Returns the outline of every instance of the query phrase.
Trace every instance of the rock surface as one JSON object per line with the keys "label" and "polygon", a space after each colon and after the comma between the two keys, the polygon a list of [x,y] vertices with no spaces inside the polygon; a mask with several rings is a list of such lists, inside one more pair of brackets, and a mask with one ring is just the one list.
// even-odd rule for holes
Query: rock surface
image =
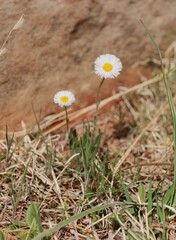
{"label": "rock surface", "polygon": [[[0,57],[0,109],[1,115],[0,126],[0,130],[4,130],[7,123],[11,131],[20,130],[21,120],[24,120],[28,127],[33,125],[35,120],[32,108],[33,105],[37,114],[42,118],[48,114],[60,111],[57,106],[52,103],[53,96],[57,90],[66,89],[72,90],[77,95],[77,107],[80,108],[94,101],[95,91],[100,81],[93,71],[93,63],[96,57],[103,53],[111,53],[116,55],[122,60],[124,68],[119,80],[107,80],[102,90],[102,97],[112,94],[113,91],[117,90],[117,81],[124,85],[133,84],[132,79],[135,79],[135,72],[130,68],[134,63],[150,56],[155,56],[155,52],[139,20],[143,20],[155,37],[162,50],[165,50],[172,41],[175,40],[176,32],[175,26],[176,18],[175,10],[176,6],[176,0],[149,0],[145,1],[129,0],[122,1],[112,0],[103,1],[99,0],[15,0],[10,0],[6,1],[1,1],[0,10],[0,20],[1,24],[0,33],[0,43],[2,45],[10,30],[23,13],[25,20],[23,27],[13,32],[12,33],[6,45],[7,53]],[[131,79],[129,72],[133,75]]]}

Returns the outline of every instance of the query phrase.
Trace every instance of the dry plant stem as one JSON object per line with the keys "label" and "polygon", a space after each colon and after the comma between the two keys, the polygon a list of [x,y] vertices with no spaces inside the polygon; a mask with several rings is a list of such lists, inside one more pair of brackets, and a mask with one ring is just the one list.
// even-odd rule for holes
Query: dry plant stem
{"label": "dry plant stem", "polygon": [[[140,230],[141,228],[142,227],[143,228],[143,233],[147,234],[147,230],[143,227],[145,226],[142,226],[141,225],[139,220],[139,222],[132,216],[128,210],[125,210],[126,214],[129,215],[129,216],[133,221],[136,225],[136,227],[137,225]],[[154,237],[153,239],[151,235],[150,238],[151,240],[155,240]],[[141,205],[142,205],[142,204],[141,203]]]}
{"label": "dry plant stem", "polygon": [[[50,185],[50,188],[48,192],[49,194],[50,192],[53,188],[55,184],[56,187],[56,183],[58,185],[58,183],[59,177],[60,179],[63,173],[68,167],[70,163],[72,160],[73,159],[77,156],[81,154],[80,153],[76,153],[78,154],[75,154],[72,156],[66,161],[65,166],[62,170],[57,177],[56,179],[56,176],[55,176],[53,168],[52,167],[51,171],[53,178],[54,182]],[[60,201],[63,209],[65,210],[64,203],[61,197],[61,194],[61,192],[59,187],[57,186],[57,189],[60,190],[56,193],[59,194],[60,194],[60,195],[58,195]],[[40,208],[42,208],[41,206],[45,204],[43,204],[48,196],[46,193],[44,200],[43,198],[43,202],[41,203]]]}
{"label": "dry plant stem", "polygon": [[[131,164],[130,169],[135,168],[139,168],[147,166],[172,166],[175,164],[173,163],[162,163],[159,162],[155,163],[148,163],[132,165]],[[127,168],[124,168],[118,171],[118,172],[123,170],[124,171],[129,170],[129,167],[125,167]]]}
{"label": "dry plant stem", "polygon": [[18,21],[13,27],[8,34],[0,49],[1,50],[2,50],[8,41],[10,36],[11,36],[12,32],[16,29],[18,29],[18,25],[17,27],[18,22],[21,22],[19,21],[23,19],[24,15],[22,15],[19,19]]}
{"label": "dry plant stem", "polygon": [[53,168],[52,167],[51,171],[55,186],[56,192],[60,201],[63,211],[64,209],[64,214],[67,220],[69,218],[68,214],[65,208],[64,201],[63,201],[61,196],[62,194],[61,195],[61,190],[58,183],[57,179],[54,172]]}
{"label": "dry plant stem", "polygon": [[96,221],[92,223],[85,228],[86,230],[92,227],[93,226],[94,226],[98,223],[104,220],[105,219],[106,219],[112,215],[114,214],[111,212],[109,213]]}

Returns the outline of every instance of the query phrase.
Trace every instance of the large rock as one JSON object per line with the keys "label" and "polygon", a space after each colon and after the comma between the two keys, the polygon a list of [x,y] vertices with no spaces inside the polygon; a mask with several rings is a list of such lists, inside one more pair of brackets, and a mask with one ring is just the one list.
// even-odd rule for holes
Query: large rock
{"label": "large rock", "polygon": [[[130,83],[130,79],[126,74],[132,64],[149,56],[154,56],[155,52],[139,20],[142,19],[154,35],[162,50],[163,50],[174,40],[176,33],[175,27],[176,17],[175,11],[176,7],[176,0],[149,0],[145,1],[127,0],[123,1],[111,0],[38,0],[10,0],[6,1],[1,1],[0,10],[1,10],[0,19],[0,39],[2,44],[10,30],[22,14],[26,15],[23,27],[13,32],[6,45],[7,53],[0,58],[0,107],[1,115],[0,130],[5,128],[6,123],[12,130],[19,130],[21,120],[25,121],[27,126],[31,126],[35,120],[32,108],[33,103],[36,112],[42,118],[48,114],[58,111],[58,107],[52,103],[52,98],[56,91],[62,89],[69,89],[76,93],[77,100],[77,106],[81,107],[94,101],[95,91],[100,81],[93,71],[93,63],[96,57],[103,53],[111,53],[116,55],[122,59],[124,69],[119,81]],[[104,97],[113,92],[118,80],[107,80],[102,91]]]}

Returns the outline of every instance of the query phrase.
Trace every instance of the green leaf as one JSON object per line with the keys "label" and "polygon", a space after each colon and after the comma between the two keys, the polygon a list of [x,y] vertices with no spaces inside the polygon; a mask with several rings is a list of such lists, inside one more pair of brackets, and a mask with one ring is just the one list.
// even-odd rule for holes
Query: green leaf
{"label": "green leaf", "polygon": [[173,193],[173,189],[174,185],[171,185],[168,190],[167,190],[163,199],[163,204],[166,205],[168,204],[171,198]]}
{"label": "green leaf", "polygon": [[0,230],[0,240],[6,240],[7,238],[4,233]]}
{"label": "green leaf", "polygon": [[150,183],[148,191],[148,199],[147,210],[149,215],[148,219],[149,225],[150,227],[152,223],[152,213],[151,215],[152,211],[153,204],[152,199],[152,181],[150,181]]}
{"label": "green leaf", "polygon": [[164,212],[165,209],[163,203],[161,207],[159,204],[158,197],[156,194],[156,204],[157,216],[160,222],[164,225],[165,223],[165,210]]}
{"label": "green leaf", "polygon": [[145,196],[146,196],[144,184],[140,182],[139,189],[139,196],[141,201],[144,202],[145,202]]}
{"label": "green leaf", "polygon": [[[127,202],[133,202],[133,200],[128,191],[128,189],[125,185],[124,183],[122,186],[122,187],[124,191],[124,192]],[[129,207],[128,210],[134,217],[135,211],[135,206],[131,206],[133,207]]]}
{"label": "green leaf", "polygon": [[5,159],[5,154],[1,156],[0,157],[0,161]]}
{"label": "green leaf", "polygon": [[31,204],[28,209],[26,215],[26,221],[28,225],[31,229],[33,231],[41,232],[42,230],[41,220],[39,210],[36,204],[32,202],[31,203]]}
{"label": "green leaf", "polygon": [[133,205],[133,203],[124,204],[117,202],[113,202],[115,203],[110,203],[99,206],[97,206],[82,212],[73,216],[68,219],[61,222],[52,228],[48,229],[41,233],[37,236],[32,239],[35,240],[40,240],[47,236],[50,236],[57,231],[63,227],[64,227],[71,223],[88,215],[89,214],[99,211],[100,211],[106,208],[111,207],[118,205]]}

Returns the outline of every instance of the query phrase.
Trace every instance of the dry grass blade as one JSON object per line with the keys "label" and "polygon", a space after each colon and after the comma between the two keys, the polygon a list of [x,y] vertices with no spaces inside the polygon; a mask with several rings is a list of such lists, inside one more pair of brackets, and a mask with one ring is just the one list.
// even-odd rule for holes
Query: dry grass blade
{"label": "dry grass blade", "polygon": [[0,56],[1,56],[7,52],[7,49],[5,47],[6,43],[8,42],[9,38],[14,30],[16,30],[23,26],[24,20],[24,15],[22,15],[17,22],[10,31],[7,36],[0,49]]}
{"label": "dry grass blade", "polygon": [[6,55],[7,49],[5,48],[1,48],[0,51],[0,57],[4,55],[5,53]]}
{"label": "dry grass blade", "polygon": [[144,127],[140,134],[136,137],[131,145],[124,154],[121,158],[117,163],[114,168],[113,172],[113,176],[111,184],[111,188],[112,187],[114,182],[114,178],[119,168],[124,162],[125,160],[128,156],[136,144],[143,135],[152,125],[153,124],[156,122],[159,117],[160,116],[162,107],[158,110],[158,111],[155,117],[148,123],[146,127]]}
{"label": "dry grass blade", "polygon": [[16,23],[12,29],[13,30],[11,31],[16,30],[22,27],[24,23],[24,15],[22,15],[19,19],[17,23]]}
{"label": "dry grass blade", "polygon": [[66,219],[68,219],[68,214],[66,210],[65,209],[64,201],[63,200],[61,196],[62,196],[60,186],[59,185],[53,169],[51,169],[52,176],[53,178],[56,191],[58,197],[60,201],[62,208],[63,208]]}

